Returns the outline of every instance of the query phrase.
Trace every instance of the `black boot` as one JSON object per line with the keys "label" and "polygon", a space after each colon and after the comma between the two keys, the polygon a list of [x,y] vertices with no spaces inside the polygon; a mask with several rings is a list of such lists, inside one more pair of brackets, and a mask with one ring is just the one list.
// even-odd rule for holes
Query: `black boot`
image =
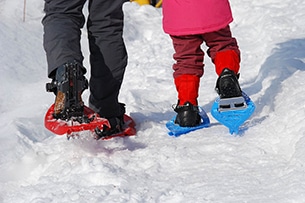
{"label": "black boot", "polygon": [[109,128],[106,126],[105,125],[102,131],[98,129],[95,130],[96,135],[96,139],[105,138],[106,138],[112,135],[119,133],[123,131],[124,120],[125,108],[125,104],[119,102],[121,115],[112,117],[105,118],[109,121],[111,127]]}
{"label": "black boot", "polygon": [[71,63],[67,63],[61,66],[56,69],[55,77],[53,78],[52,82],[47,84],[47,91],[55,93],[56,97],[54,105],[54,112],[53,116],[57,119],[67,120],[73,117],[83,117],[84,102],[82,100],[81,95],[84,90],[88,88],[88,82],[84,75],[85,70],[80,64],[76,62]]}
{"label": "black boot", "polygon": [[239,74],[238,76],[232,71],[226,68],[222,72],[219,77],[216,83],[216,90],[219,95],[220,99],[219,104],[219,110],[225,110],[238,109],[246,107],[245,101],[242,95],[242,91],[239,84],[238,79]]}
{"label": "black boot", "polygon": [[216,88],[215,88],[221,99],[226,98],[238,97],[242,96],[242,92],[238,81],[238,75],[237,75],[232,71],[226,68],[225,68],[220,75],[216,83]]}
{"label": "black boot", "polygon": [[177,114],[175,121],[175,123],[181,126],[182,127],[193,127],[199,125],[201,121],[201,117],[199,115],[199,111],[198,106],[195,106],[193,105],[189,102],[185,102],[184,105],[177,105],[174,110]]}
{"label": "black boot", "polygon": [[108,129],[108,130],[110,134],[114,134],[122,131],[124,123],[124,115],[126,111],[125,108],[125,104],[121,103],[119,103],[120,107],[120,112],[122,113],[118,116],[107,118],[110,124],[111,128],[112,129]]}

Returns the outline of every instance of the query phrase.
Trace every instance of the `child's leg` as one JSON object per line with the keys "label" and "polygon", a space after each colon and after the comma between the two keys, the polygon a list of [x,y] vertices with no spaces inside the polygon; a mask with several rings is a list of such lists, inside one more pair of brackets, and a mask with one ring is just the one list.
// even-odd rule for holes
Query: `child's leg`
{"label": "child's leg", "polygon": [[227,98],[238,97],[242,96],[242,92],[240,86],[238,82],[238,74],[240,67],[239,62],[240,64],[240,52],[237,43],[236,39],[232,37],[231,32],[229,26],[225,27],[225,28],[215,32],[204,34],[203,36],[206,43],[209,48],[208,53],[212,60],[215,65],[215,70],[219,77],[216,83],[216,90],[221,98]]}
{"label": "child's leg", "polygon": [[189,102],[194,105],[197,105],[197,101],[198,93],[200,78],[203,74],[203,61],[204,53],[199,46],[202,44],[203,40],[201,36],[191,35],[189,36],[171,36],[173,41],[173,45],[175,50],[175,54],[173,56],[176,62],[173,66],[174,73],[173,74],[178,95],[178,105],[182,105],[187,102]]}
{"label": "child's leg", "polygon": [[239,67],[240,59],[240,52],[236,39],[232,37],[231,31],[229,26],[226,27],[218,31],[213,32],[204,34],[203,36],[207,46],[209,47],[208,54],[211,58],[213,62],[215,65],[216,72],[219,76],[225,68],[227,68],[237,74],[239,71],[240,65]]}
{"label": "child's leg", "polygon": [[178,103],[175,109],[177,115],[175,121],[178,125],[185,127],[189,127],[198,125],[201,121],[199,114],[198,106],[197,101],[200,78],[203,74],[203,61],[204,53],[200,47],[203,41],[202,36],[191,35],[189,36],[171,36],[173,43],[175,51],[174,58],[176,62],[173,66],[174,72],[173,76],[178,94]]}

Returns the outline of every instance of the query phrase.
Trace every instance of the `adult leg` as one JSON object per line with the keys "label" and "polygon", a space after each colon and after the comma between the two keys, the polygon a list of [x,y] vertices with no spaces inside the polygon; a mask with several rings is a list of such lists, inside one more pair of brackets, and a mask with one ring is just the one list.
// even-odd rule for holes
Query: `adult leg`
{"label": "adult leg", "polygon": [[56,95],[54,106],[54,118],[66,120],[74,117],[82,116],[84,103],[81,98],[82,91],[87,88],[87,82],[84,76],[85,70],[82,65],[83,58],[80,45],[81,29],[85,22],[82,10],[85,0],[45,0],[45,15],[42,21],[44,28],[43,44],[46,52],[48,67],[48,77],[53,78],[52,83],[48,83],[47,86],[48,91],[53,91]]}
{"label": "adult leg", "polygon": [[123,33],[123,15],[122,6],[125,1],[121,0],[89,0],[89,14],[87,26],[88,28],[88,34],[90,53],[91,74],[90,83],[90,97],[89,99],[90,107],[104,117],[109,118],[120,116],[123,114],[125,109],[118,103],[118,97],[127,63],[127,54],[124,42],[122,37]]}
{"label": "adult leg", "polygon": [[80,46],[81,29],[84,25],[85,19],[82,13],[82,9],[84,4],[86,0],[45,0],[45,8],[44,6],[45,15],[42,21],[44,28],[43,43],[47,58],[48,66],[48,76],[51,78],[55,76],[55,69],[60,66],[68,62],[76,61],[81,64],[83,59]]}

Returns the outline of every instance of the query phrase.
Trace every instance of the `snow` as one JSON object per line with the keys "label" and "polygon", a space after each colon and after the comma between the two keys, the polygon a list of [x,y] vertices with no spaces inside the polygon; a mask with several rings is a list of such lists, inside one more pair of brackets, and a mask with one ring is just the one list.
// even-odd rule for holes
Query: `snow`
{"label": "snow", "polygon": [[[45,55],[42,45],[43,31],[41,21],[43,14],[43,0],[31,0],[27,2],[26,9],[25,22],[23,22],[23,1],[0,0],[0,62],[0,203],[111,202],[160,202],[164,203],[189,202],[266,202],[270,203],[305,202],[305,129],[304,125],[305,45],[305,4],[303,0],[289,0],[285,1],[271,0],[258,1],[244,0],[232,0],[231,5],[235,20],[231,25],[233,35],[237,38],[242,53],[241,74],[240,82],[243,90],[251,97],[257,107],[253,116],[243,125],[239,136],[230,136],[228,129],[216,122],[210,114],[211,106],[217,95],[214,90],[216,75],[210,59],[206,57],[205,75],[201,81],[199,104],[207,111],[212,124],[210,128],[199,130],[177,138],[168,136],[165,123],[175,114],[171,107],[176,101],[176,93],[172,77],[173,49],[169,36],[162,31],[162,8],[143,6],[128,2],[124,4],[125,22],[124,36],[129,56],[129,62],[119,100],[127,104],[127,112],[136,120],[138,133],[135,137],[117,138],[107,141],[97,141],[85,135],[81,138],[67,141],[64,136],[56,136],[44,128],[43,121],[45,113],[54,100],[54,95],[45,91],[45,83],[48,82]],[[88,67],[88,51],[86,39],[86,32],[84,28],[82,42],[85,59],[84,64]],[[82,96],[87,102],[89,94],[87,90]]]}

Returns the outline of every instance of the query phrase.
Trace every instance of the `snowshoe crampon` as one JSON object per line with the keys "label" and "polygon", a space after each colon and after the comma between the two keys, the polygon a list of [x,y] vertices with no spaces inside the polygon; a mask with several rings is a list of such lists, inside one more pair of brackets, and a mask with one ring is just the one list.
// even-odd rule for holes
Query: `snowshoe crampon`
{"label": "snowshoe crampon", "polygon": [[192,127],[182,127],[175,123],[176,117],[175,115],[171,120],[166,123],[166,127],[167,127],[169,131],[168,134],[169,136],[173,136],[177,137],[183,134],[189,133],[189,132],[197,130],[202,128],[206,128],[210,126],[210,121],[206,113],[203,109],[199,107],[199,114],[201,118],[201,122],[199,125]]}
{"label": "snowshoe crampon", "polygon": [[229,128],[230,133],[233,134],[233,133],[238,134],[239,130],[239,128],[253,113],[255,109],[255,105],[247,95],[243,92],[241,97],[229,98],[222,99],[218,98],[214,103],[212,107],[211,113],[214,118],[219,122]]}
{"label": "snowshoe crampon", "polygon": [[[55,134],[60,135],[64,135],[66,134],[68,138],[75,133],[83,131],[90,131],[95,134],[102,131],[106,128],[110,128],[110,122],[106,119],[101,117],[91,109],[88,107],[84,106],[84,116],[76,118],[72,118],[66,121],[64,120],[56,119],[53,117],[54,113],[54,103],[48,110],[45,116],[45,127],[49,130]],[[135,123],[131,117],[124,115],[124,121],[125,123],[121,132],[105,136],[96,135],[93,137],[100,139],[110,139],[114,137],[132,136],[136,134]]]}

